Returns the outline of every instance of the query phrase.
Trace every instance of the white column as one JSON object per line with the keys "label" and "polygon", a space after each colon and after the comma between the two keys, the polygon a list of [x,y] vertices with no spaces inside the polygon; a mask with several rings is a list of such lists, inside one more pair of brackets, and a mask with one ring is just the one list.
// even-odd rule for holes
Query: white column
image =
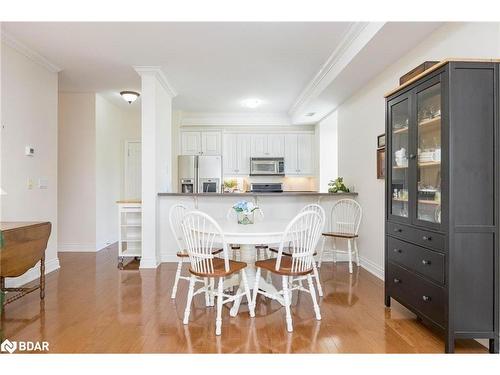
{"label": "white column", "polygon": [[135,69],[141,77],[142,85],[141,99],[142,103],[142,116],[141,120],[142,130],[142,255],[140,268],[155,268],[160,264],[159,231],[158,193],[172,191],[172,101],[176,94],[168,82],[160,67],[152,66],[136,66]]}

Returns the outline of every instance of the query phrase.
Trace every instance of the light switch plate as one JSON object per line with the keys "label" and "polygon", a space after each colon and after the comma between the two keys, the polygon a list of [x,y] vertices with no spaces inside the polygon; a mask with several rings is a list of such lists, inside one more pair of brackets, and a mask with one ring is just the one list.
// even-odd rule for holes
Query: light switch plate
{"label": "light switch plate", "polygon": [[33,147],[31,146],[26,146],[25,149],[25,155],[28,156],[34,156],[35,151]]}
{"label": "light switch plate", "polygon": [[33,179],[30,177],[28,177],[27,180],[27,188],[31,190],[32,188],[33,190]]}
{"label": "light switch plate", "polygon": [[49,179],[41,177],[43,178],[39,178],[38,183],[38,188],[41,189],[47,189],[48,187],[48,180]]}

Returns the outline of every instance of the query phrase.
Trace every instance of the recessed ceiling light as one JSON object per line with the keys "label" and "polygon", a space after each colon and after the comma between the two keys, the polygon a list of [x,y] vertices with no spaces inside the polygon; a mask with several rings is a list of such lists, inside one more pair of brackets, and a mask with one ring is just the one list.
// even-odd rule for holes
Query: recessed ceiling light
{"label": "recessed ceiling light", "polygon": [[140,95],[139,93],[132,91],[121,91],[120,94],[124,100],[128,102],[130,104],[134,102]]}
{"label": "recessed ceiling light", "polygon": [[262,100],[255,98],[248,98],[250,99],[246,99],[241,102],[242,106],[249,108],[256,108],[262,104]]}
{"label": "recessed ceiling light", "polygon": [[306,113],[305,116],[310,117],[314,116],[316,113],[314,112],[308,112],[310,113]]}

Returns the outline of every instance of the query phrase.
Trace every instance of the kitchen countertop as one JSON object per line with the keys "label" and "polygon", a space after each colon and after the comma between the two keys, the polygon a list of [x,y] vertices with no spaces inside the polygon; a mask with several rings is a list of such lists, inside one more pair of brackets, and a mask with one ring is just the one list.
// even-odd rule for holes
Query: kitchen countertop
{"label": "kitchen countertop", "polygon": [[158,193],[158,196],[198,196],[217,197],[226,196],[230,197],[247,196],[333,196],[356,196],[359,194],[355,192],[345,193],[323,193],[312,191],[285,191],[281,193],[271,192],[255,192],[233,193],[164,193]]}

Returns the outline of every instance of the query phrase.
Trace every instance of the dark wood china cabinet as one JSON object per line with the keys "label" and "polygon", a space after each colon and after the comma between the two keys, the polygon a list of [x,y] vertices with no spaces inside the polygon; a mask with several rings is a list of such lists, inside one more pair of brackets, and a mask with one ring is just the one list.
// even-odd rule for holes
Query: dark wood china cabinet
{"label": "dark wood china cabinet", "polygon": [[445,352],[454,352],[455,339],[489,339],[490,352],[498,353],[499,347],[499,159],[499,64],[493,61],[449,61],[442,62],[386,96],[386,225],[385,248],[385,303],[389,308],[392,298],[416,314],[423,322],[442,329],[445,334]]}

